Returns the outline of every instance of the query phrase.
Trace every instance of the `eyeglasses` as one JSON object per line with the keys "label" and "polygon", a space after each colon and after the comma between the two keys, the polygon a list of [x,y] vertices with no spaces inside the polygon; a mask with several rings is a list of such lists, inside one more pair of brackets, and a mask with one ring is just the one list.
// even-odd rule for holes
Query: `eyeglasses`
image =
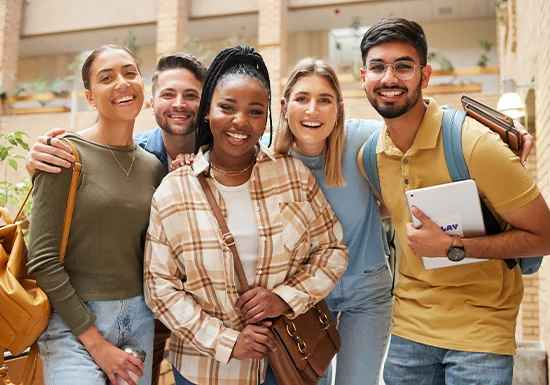
{"label": "eyeglasses", "polygon": [[403,81],[411,79],[414,75],[417,68],[423,68],[423,65],[417,65],[413,62],[408,60],[402,60],[394,63],[384,64],[384,63],[375,61],[367,63],[366,65],[362,67],[365,70],[367,78],[371,80],[379,80],[383,78],[389,66],[391,66],[393,70],[394,74],[396,78]]}

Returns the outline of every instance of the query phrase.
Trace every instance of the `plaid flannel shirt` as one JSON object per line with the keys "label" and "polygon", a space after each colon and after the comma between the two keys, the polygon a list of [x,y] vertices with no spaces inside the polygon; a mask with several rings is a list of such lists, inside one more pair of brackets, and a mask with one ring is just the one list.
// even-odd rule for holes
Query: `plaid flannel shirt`
{"label": "plaid flannel shirt", "polygon": [[[192,166],[180,168],[167,176],[154,194],[145,251],[145,294],[148,305],[159,319],[171,329],[170,360],[184,377],[193,383],[214,385],[221,384],[256,385],[259,377],[264,378],[266,367],[265,360],[231,360],[232,350],[240,332],[246,325],[234,307],[238,297],[232,253],[223,241],[221,232],[196,176],[208,169],[208,159],[200,151]],[[286,315],[292,318],[307,311],[310,307],[328,294],[346,268],[348,253],[344,244],[341,226],[310,171],[299,160],[287,155],[275,154],[262,144],[251,176],[250,187],[260,237],[259,262],[252,287],[261,286],[271,290],[287,302],[291,309]],[[228,215],[223,199],[208,176],[208,181],[224,216]]]}

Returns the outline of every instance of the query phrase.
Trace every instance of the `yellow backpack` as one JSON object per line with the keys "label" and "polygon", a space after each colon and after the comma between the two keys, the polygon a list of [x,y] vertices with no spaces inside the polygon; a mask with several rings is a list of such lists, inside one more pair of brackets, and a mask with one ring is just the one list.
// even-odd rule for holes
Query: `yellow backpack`
{"label": "yellow backpack", "polygon": [[[7,209],[0,207],[0,213],[6,224],[0,228],[0,375],[0,379],[6,385],[14,384],[9,377],[8,367],[4,363],[3,349],[7,349],[14,355],[18,355],[30,348],[21,384],[26,385],[32,384],[36,368],[38,349],[36,341],[47,326],[51,311],[51,305],[45,293],[37,284],[36,280],[29,276],[27,268],[28,252],[24,240],[21,226],[16,223],[31,192],[31,188],[13,222],[10,217]],[[64,139],[71,148],[75,158],[64,220],[62,240],[60,250],[60,260],[63,264],[72,217],[80,172],[82,167],[76,147],[69,140]]]}

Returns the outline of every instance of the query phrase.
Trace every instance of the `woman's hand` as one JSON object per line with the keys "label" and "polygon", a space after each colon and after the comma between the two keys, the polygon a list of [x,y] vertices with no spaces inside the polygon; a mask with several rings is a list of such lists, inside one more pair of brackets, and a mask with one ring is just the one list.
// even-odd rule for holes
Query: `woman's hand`
{"label": "woman's hand", "polygon": [[275,351],[275,337],[271,331],[265,326],[270,326],[270,323],[263,323],[264,326],[254,325],[247,325],[240,333],[232,352],[231,357],[239,360],[254,359],[262,359],[269,350]]}
{"label": "woman's hand", "polygon": [[195,153],[190,153],[182,154],[184,153],[177,155],[176,159],[171,162],[170,167],[170,172],[175,170],[185,165],[189,165],[193,163],[195,157]]}
{"label": "woman's hand", "polygon": [[119,376],[123,379],[130,385],[137,385],[130,377],[126,370],[133,372],[139,377],[143,376],[144,362],[116,347],[104,339],[99,333],[96,328],[92,326],[85,332],[78,336],[78,337],[90,354],[96,363],[107,376],[112,384],[116,384],[115,374]]}
{"label": "woman's hand", "polygon": [[61,173],[61,167],[70,168],[75,159],[71,152],[71,148],[61,140],[56,137],[66,132],[60,128],[54,128],[43,136],[38,137],[37,142],[33,144],[26,158],[26,169],[31,177],[37,169],[49,173]]}
{"label": "woman's hand", "polygon": [[277,295],[270,291],[262,287],[256,287],[245,292],[237,301],[235,305],[237,309],[246,320],[248,324],[255,324],[267,318],[272,318],[280,316],[286,311],[290,309],[290,306],[282,299]]}

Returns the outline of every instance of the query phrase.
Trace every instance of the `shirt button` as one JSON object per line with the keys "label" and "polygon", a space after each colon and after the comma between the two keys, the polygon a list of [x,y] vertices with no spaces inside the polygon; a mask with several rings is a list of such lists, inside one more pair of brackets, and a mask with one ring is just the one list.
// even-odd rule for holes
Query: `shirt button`
{"label": "shirt button", "polygon": [[409,184],[409,180],[407,179],[405,179],[404,182],[407,186]]}
{"label": "shirt button", "polygon": [[263,273],[262,270],[258,270],[257,273],[257,275],[261,275]]}
{"label": "shirt button", "polygon": [[404,159],[403,162],[405,165],[408,164],[408,159]]}
{"label": "shirt button", "polygon": [[261,239],[264,243],[267,239],[265,236],[262,236]]}
{"label": "shirt button", "polygon": [[258,211],[260,211],[260,207],[258,206],[256,206],[255,210]]}

